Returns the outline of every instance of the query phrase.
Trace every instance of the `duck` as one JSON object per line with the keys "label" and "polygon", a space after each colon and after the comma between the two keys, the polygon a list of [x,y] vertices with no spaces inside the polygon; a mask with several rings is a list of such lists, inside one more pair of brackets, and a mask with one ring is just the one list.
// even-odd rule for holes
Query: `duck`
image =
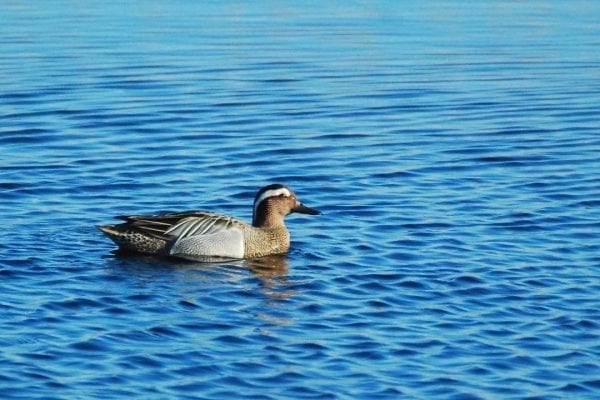
{"label": "duck", "polygon": [[263,187],[256,193],[253,204],[253,216],[251,225],[236,218],[207,211],[172,212],[146,215],[116,216],[124,223],[96,226],[123,251],[149,255],[168,256],[196,261],[220,259],[249,259],[287,253],[290,246],[290,234],[284,223],[285,217],[292,213],[315,215],[322,214],[319,210],[309,207],[300,202],[294,192],[287,186],[275,183]]}

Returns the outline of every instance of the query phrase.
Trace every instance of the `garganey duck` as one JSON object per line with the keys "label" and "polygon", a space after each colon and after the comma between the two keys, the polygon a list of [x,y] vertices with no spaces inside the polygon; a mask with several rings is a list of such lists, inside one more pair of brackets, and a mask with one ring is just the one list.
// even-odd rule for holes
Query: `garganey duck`
{"label": "garganey duck", "polygon": [[253,258],[276,254],[286,253],[290,245],[290,235],[284,223],[284,218],[289,214],[294,212],[313,215],[321,214],[318,210],[303,205],[297,198],[293,191],[284,185],[273,184],[262,188],[257,193],[254,200],[252,225],[228,216],[205,211],[196,211],[150,215],[120,216],[116,218],[127,221],[122,224],[98,226],[98,228],[117,244],[121,250],[150,254],[171,256],[194,260],[210,260],[214,258],[231,258],[236,259]]}

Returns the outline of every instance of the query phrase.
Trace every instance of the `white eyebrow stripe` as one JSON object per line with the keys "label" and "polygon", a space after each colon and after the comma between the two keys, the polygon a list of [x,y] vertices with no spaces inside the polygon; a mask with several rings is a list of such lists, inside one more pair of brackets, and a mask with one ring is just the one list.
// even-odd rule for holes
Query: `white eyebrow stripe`
{"label": "white eyebrow stripe", "polygon": [[255,215],[257,210],[259,204],[266,199],[271,197],[275,197],[283,194],[284,195],[288,197],[292,196],[291,195],[291,192],[286,188],[281,188],[277,189],[274,189],[268,190],[261,194],[261,195],[256,201],[254,205],[254,209]]}

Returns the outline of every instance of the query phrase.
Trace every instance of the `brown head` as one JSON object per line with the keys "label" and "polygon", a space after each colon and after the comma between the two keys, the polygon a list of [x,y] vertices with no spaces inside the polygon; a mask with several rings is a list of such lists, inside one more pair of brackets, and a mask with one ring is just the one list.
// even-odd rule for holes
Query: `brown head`
{"label": "brown head", "polygon": [[262,188],[257,192],[254,202],[253,227],[273,227],[284,226],[284,218],[289,214],[294,212],[313,215],[322,214],[318,210],[307,207],[300,202],[292,190],[285,186],[280,184],[272,184]]}

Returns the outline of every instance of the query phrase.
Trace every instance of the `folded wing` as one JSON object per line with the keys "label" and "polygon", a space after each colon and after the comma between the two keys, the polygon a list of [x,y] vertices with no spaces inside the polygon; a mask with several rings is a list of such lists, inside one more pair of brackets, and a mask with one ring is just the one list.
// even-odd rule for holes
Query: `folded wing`
{"label": "folded wing", "polygon": [[232,258],[244,258],[244,240],[242,231],[240,227],[243,223],[233,218],[205,211],[193,211],[189,212],[144,216],[133,216],[123,217],[130,226],[147,234],[171,242],[169,254],[185,258],[195,259],[208,256]]}

